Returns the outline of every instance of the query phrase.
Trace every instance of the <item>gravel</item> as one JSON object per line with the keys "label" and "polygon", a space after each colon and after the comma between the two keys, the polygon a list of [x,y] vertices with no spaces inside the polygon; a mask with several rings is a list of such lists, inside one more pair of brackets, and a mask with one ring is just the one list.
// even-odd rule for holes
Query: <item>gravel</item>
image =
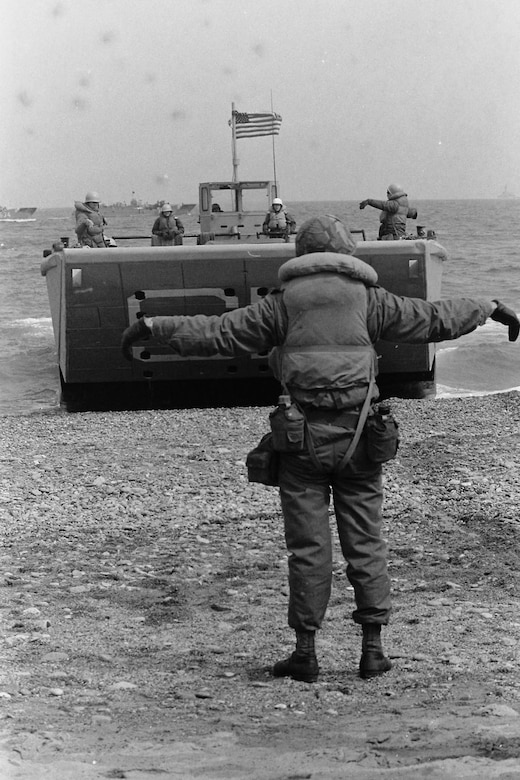
{"label": "gravel", "polygon": [[[247,482],[245,456],[268,429],[268,408],[251,408],[30,415],[0,418],[0,513],[2,540],[0,565],[0,699],[13,750],[48,760],[57,740],[65,752],[87,755],[92,733],[107,756],[121,749],[121,733],[138,745],[152,733],[161,743],[182,738],[200,741],[217,732],[238,734],[243,745],[269,747],[266,756],[304,750],[311,744],[336,750],[348,722],[354,766],[393,767],[414,764],[418,753],[432,761],[439,756],[438,735],[420,719],[434,713],[450,756],[497,756],[498,742],[479,729],[493,717],[510,726],[520,711],[518,594],[520,582],[518,498],[519,494],[520,394],[513,392],[474,398],[390,402],[402,430],[398,457],[385,467],[385,525],[395,612],[383,639],[395,666],[391,673],[367,684],[356,676],[361,637],[349,618],[354,602],[334,530],[334,590],[318,645],[322,674],[316,686],[270,678],[268,667],[292,647],[292,634],[286,626],[286,557],[277,490]],[[520,731],[501,736],[501,759],[520,756]],[[406,739],[392,729],[413,708]],[[271,777],[266,766],[233,776]],[[381,757],[387,739],[394,750]],[[35,750],[35,734],[43,735]]]}

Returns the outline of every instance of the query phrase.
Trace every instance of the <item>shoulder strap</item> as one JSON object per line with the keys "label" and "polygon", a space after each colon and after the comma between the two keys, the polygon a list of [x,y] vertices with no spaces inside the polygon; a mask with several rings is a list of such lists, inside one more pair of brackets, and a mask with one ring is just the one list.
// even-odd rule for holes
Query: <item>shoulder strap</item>
{"label": "shoulder strap", "polygon": [[[367,393],[363,406],[360,412],[355,432],[349,446],[338,467],[340,469],[347,465],[351,458],[359,442],[371,405],[372,394],[375,384],[374,376],[372,375],[368,386]],[[314,465],[319,470],[323,470],[316,454],[311,433],[306,419],[305,418],[306,439],[311,459]]]}
{"label": "shoulder strap", "polygon": [[372,393],[375,383],[374,378],[372,375],[368,388],[366,397],[362,408],[359,417],[355,433],[347,451],[344,456],[339,465],[339,468],[343,468],[350,460],[357,446],[363,430],[368,414],[371,405]]}

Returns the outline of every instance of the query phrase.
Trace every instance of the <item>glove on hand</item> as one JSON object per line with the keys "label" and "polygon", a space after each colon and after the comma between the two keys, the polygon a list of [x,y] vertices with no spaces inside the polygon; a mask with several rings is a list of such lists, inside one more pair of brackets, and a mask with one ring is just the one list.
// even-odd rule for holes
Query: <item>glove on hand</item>
{"label": "glove on hand", "polygon": [[515,312],[497,300],[495,298],[494,302],[498,305],[491,315],[491,319],[507,326],[508,326],[509,332],[508,337],[511,342],[517,340],[520,330],[520,322]]}
{"label": "glove on hand", "polygon": [[124,331],[122,336],[121,347],[123,355],[126,359],[131,361],[133,357],[132,350],[131,348],[133,343],[151,335],[151,331],[145,323],[143,316],[126,329]]}
{"label": "glove on hand", "polygon": [[360,209],[364,209],[368,204],[368,199],[366,200],[364,200],[359,203],[359,207]]}

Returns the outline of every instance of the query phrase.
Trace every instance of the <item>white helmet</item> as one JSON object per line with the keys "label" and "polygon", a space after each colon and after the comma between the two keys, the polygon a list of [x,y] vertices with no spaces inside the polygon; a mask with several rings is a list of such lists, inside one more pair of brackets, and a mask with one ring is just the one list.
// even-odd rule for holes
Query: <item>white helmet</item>
{"label": "white helmet", "polygon": [[86,193],[84,202],[87,203],[92,202],[99,203],[102,201],[101,200],[98,193],[94,191],[90,191]]}
{"label": "white helmet", "polygon": [[164,203],[161,208],[161,213],[172,212],[173,212],[172,206],[170,204],[166,203]]}
{"label": "white helmet", "polygon": [[283,201],[279,198],[277,197],[276,199],[275,197],[272,203],[273,207],[275,205],[279,205],[283,206]]}

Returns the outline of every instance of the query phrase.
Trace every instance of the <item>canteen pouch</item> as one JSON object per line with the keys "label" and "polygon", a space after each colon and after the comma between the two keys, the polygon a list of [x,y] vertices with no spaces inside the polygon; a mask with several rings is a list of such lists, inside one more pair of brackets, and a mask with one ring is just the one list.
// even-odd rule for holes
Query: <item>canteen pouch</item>
{"label": "canteen pouch", "polygon": [[269,416],[272,435],[272,441],[274,450],[278,452],[299,452],[304,449],[305,435],[305,417],[294,404],[286,408],[279,406],[272,411]]}
{"label": "canteen pouch", "polygon": [[270,433],[264,435],[258,445],[248,453],[246,460],[246,464],[248,475],[248,481],[271,486],[278,486],[279,455],[273,448],[273,435]]}
{"label": "canteen pouch", "polygon": [[384,463],[394,458],[397,452],[399,444],[399,427],[397,422],[391,414],[383,416],[376,412],[374,415],[368,417],[365,426],[365,430],[367,446],[367,455],[370,460],[375,463]]}

